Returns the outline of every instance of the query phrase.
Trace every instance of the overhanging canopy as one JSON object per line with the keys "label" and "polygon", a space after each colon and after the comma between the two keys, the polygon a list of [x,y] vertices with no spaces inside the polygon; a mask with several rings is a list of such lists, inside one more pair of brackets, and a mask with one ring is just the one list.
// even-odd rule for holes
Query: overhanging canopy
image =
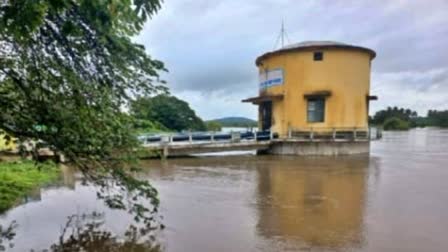
{"label": "overhanging canopy", "polygon": [[259,104],[263,102],[271,101],[276,100],[283,100],[284,96],[283,94],[279,94],[277,95],[264,95],[256,97],[254,97],[242,100],[242,102],[249,102],[255,104]]}

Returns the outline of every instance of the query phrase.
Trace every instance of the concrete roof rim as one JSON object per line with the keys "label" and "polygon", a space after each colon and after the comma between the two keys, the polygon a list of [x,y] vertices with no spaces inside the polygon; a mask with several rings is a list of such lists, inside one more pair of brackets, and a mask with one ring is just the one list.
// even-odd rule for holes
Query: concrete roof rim
{"label": "concrete roof rim", "polygon": [[372,60],[376,57],[376,53],[374,50],[364,47],[352,45],[344,44],[334,44],[330,45],[315,45],[303,46],[284,48],[266,53],[258,57],[257,58],[255,62],[258,67],[263,59],[264,61],[265,59],[275,55],[279,55],[284,53],[298,51],[312,51],[316,50],[333,49],[344,49],[361,51],[369,54],[370,56],[370,60]]}

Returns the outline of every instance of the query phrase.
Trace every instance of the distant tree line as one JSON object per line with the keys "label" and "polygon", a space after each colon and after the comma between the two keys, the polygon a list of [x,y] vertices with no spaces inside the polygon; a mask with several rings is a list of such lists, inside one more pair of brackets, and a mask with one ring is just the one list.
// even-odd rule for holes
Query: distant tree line
{"label": "distant tree line", "polygon": [[448,110],[442,111],[433,110],[429,110],[425,117],[419,116],[417,112],[410,109],[401,108],[395,107],[388,107],[387,109],[381,110],[375,113],[373,117],[369,118],[370,124],[375,125],[383,126],[384,130],[407,130],[411,128],[418,127],[426,127],[430,126],[437,127],[448,127]]}
{"label": "distant tree line", "polygon": [[247,128],[256,127],[258,126],[258,122],[254,120],[248,118],[242,117],[223,117],[225,118],[215,119],[207,122],[211,122],[218,123],[223,127],[236,127]]}
{"label": "distant tree line", "polygon": [[448,127],[448,110],[441,111],[433,110],[429,110],[425,121],[423,122],[428,126],[433,126],[444,127]]}

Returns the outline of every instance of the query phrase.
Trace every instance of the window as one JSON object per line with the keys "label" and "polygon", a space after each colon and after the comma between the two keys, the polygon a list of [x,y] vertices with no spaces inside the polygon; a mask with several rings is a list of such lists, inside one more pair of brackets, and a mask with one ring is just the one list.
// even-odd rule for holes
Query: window
{"label": "window", "polygon": [[325,114],[325,98],[314,98],[312,99],[308,99],[307,106],[307,114],[308,122],[324,122]]}
{"label": "window", "polygon": [[322,61],[323,59],[323,52],[314,52],[314,61]]}

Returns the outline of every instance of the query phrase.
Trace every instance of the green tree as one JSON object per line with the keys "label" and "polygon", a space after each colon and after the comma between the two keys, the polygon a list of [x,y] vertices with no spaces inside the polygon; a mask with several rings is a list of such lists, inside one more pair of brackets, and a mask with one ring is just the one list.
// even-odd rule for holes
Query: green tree
{"label": "green tree", "polygon": [[[149,224],[151,213],[157,211],[157,191],[146,181],[137,180],[130,175],[130,169],[124,169],[124,163],[133,159],[138,143],[131,131],[132,121],[130,117],[122,112],[121,108],[129,105],[135,95],[146,95],[167,89],[159,80],[159,73],[165,70],[162,62],[153,59],[146,54],[143,46],[132,42],[131,37],[138,34],[147,20],[161,7],[160,0],[3,0],[0,4],[0,129],[22,141],[28,139],[39,139],[45,141],[56,151],[61,152],[82,170],[87,180],[103,187],[97,194],[112,208],[125,209],[134,214],[137,220],[143,219]],[[140,203],[142,199],[150,199],[152,207]],[[105,190],[112,185],[119,190]]]}
{"label": "green tree", "polygon": [[370,122],[377,125],[382,125],[390,118],[397,118],[403,121],[407,122],[413,127],[417,126],[416,119],[417,121],[418,116],[417,112],[407,109],[395,107],[387,107],[387,109],[376,112],[372,119],[371,117]]}
{"label": "green tree", "polygon": [[391,130],[407,130],[411,127],[410,126],[409,122],[408,122],[396,117],[387,118],[383,125],[384,130],[388,131]]}
{"label": "green tree", "polygon": [[448,110],[441,111],[433,110],[429,110],[427,116],[427,122],[428,126],[447,127],[448,127]]}
{"label": "green tree", "polygon": [[131,106],[131,113],[138,119],[149,120],[158,122],[165,126],[166,128],[177,131],[186,130],[197,130],[202,131],[207,129],[204,123],[189,106],[188,103],[173,96],[161,94],[154,97],[145,97],[137,99]]}
{"label": "green tree", "polygon": [[207,121],[206,124],[207,131],[221,131],[222,127],[222,126],[219,122],[215,121]]}

